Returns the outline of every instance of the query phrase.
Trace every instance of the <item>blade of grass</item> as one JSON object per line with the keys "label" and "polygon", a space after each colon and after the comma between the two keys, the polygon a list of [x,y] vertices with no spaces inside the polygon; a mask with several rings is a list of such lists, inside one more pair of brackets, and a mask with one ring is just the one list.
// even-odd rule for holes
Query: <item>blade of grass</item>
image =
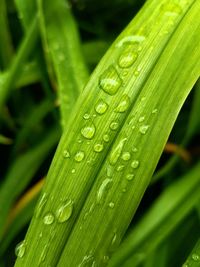
{"label": "blade of grass", "polygon": [[62,125],[65,126],[68,121],[71,112],[78,96],[83,89],[83,87],[88,79],[88,71],[83,59],[77,28],[69,7],[64,0],[53,1],[45,0],[39,0],[38,5],[41,31],[44,47],[44,51],[46,51],[47,63],[49,62],[50,67],[56,75],[58,84],[58,91],[61,111]]}
{"label": "blade of grass", "polygon": [[21,69],[31,52],[32,52],[36,42],[38,34],[38,21],[37,17],[36,17],[30,27],[29,30],[23,40],[17,53],[12,62],[7,76],[6,77],[5,83],[0,87],[0,110],[1,110],[10,93],[11,93],[11,89],[13,88],[13,82],[14,84],[19,74],[21,71]]}
{"label": "blade of grass", "polygon": [[110,262],[109,266],[118,266],[126,260],[129,256],[130,258],[132,254],[134,258],[143,253],[143,257],[152,251],[162,243],[163,241],[191,211],[191,209],[194,209],[195,203],[197,203],[199,198],[200,182],[200,164],[199,164],[183,177],[175,182],[166,189],[158,198],[150,209],[143,218],[136,226],[125,240],[117,251],[114,255]]}
{"label": "blade of grass", "polygon": [[[38,264],[55,266],[57,262],[76,219],[84,203],[85,199],[108,152],[133,103],[137,101],[130,114],[131,118],[137,109],[136,117],[132,118],[133,122],[141,116],[146,106],[153,111],[151,124],[157,126],[147,132],[153,135],[162,130],[161,142],[152,145],[157,152],[152,158],[152,162],[156,163],[176,117],[184,100],[197,79],[198,74],[197,70],[199,66],[192,65],[198,55],[198,50],[194,49],[196,42],[196,23],[191,32],[190,19],[195,17],[189,15],[184,18],[181,29],[176,35],[151,76],[149,81],[144,90],[144,85],[148,78],[159,57],[177,26],[189,8],[196,1],[191,1],[187,4],[181,2],[181,13],[179,9],[173,12],[168,1],[156,2],[158,1],[148,1],[143,9],[125,31],[118,38],[108,51],[92,75],[79,100],[74,113],[69,124],[69,129],[65,131],[50,169],[42,197],[37,208],[24,244],[26,246],[25,253],[22,258],[18,258],[15,266],[33,266]],[[129,216],[125,216],[129,221],[150,179],[150,175],[156,165],[139,169],[141,175],[141,170],[146,172],[145,178],[137,190],[137,195],[132,203],[132,208],[129,212]],[[139,53],[135,63],[125,71],[120,66],[123,61],[124,52]],[[143,126],[137,136],[136,144],[140,142],[147,147],[145,140],[149,134],[145,135],[147,129]],[[73,265],[71,265],[72,255],[70,257],[68,263],[64,266],[75,266],[85,251],[87,247],[77,253],[77,248],[73,249],[77,254],[74,258]],[[102,99],[106,104],[108,111],[99,116],[99,107],[96,103]],[[123,97],[128,97],[125,107],[118,106],[119,112],[112,112]],[[64,223],[58,223],[60,210],[63,206],[65,212]],[[165,70],[168,74],[165,83],[161,83]],[[122,196],[126,195],[126,204],[130,205],[130,195],[122,194]],[[155,115],[156,107],[160,108],[159,117]],[[145,155],[145,162],[149,158],[150,148]],[[101,250],[107,250],[108,243],[106,241]],[[129,128],[126,139],[132,133]],[[189,32],[190,38],[183,42]],[[164,110],[160,107],[167,102]],[[123,232],[127,226],[127,222],[123,226]],[[189,79],[183,81],[185,74]],[[185,54],[184,61],[179,60]],[[178,76],[182,70],[182,79]],[[111,174],[114,167],[110,166]],[[169,15],[171,19],[165,22]],[[140,150],[137,157],[142,155]],[[117,66],[118,59],[122,59]],[[174,84],[173,91],[170,85]],[[124,135],[123,128],[120,134]],[[168,111],[173,108],[173,113]],[[194,55],[190,55],[193,49]],[[175,54],[177,59],[173,61]],[[152,97],[158,93],[158,97]],[[88,226],[87,220],[84,226]],[[146,138],[142,139],[143,133]],[[165,128],[162,127],[165,121]],[[86,162],[83,169],[83,162]],[[103,180],[98,178],[99,182]],[[42,238],[39,237],[42,232]]]}
{"label": "blade of grass", "polygon": [[7,15],[6,2],[5,0],[0,0],[0,11],[1,9],[0,23],[1,27],[0,28],[0,60],[1,64],[0,64],[4,69],[8,67],[12,59],[14,51],[12,43],[9,27]]}
{"label": "blade of grass", "polygon": [[0,237],[2,238],[3,233],[7,217],[9,210],[16,199],[20,194],[26,187],[40,166],[42,161],[46,158],[48,154],[53,148],[56,145],[59,138],[59,131],[56,129],[52,129],[38,145],[16,159],[16,160],[9,169],[4,181],[1,185],[0,192],[1,199],[0,200],[0,211],[1,215],[0,220]]}
{"label": "blade of grass", "polygon": [[200,265],[200,239],[199,239],[196,244],[194,248],[191,252],[191,253],[188,257],[186,261],[183,265],[183,267],[199,267]]}

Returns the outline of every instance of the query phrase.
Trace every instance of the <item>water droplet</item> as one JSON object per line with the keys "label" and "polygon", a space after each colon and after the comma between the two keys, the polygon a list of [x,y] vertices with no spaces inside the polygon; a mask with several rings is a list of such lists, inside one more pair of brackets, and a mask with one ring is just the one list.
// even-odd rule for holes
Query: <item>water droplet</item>
{"label": "water droplet", "polygon": [[138,122],[143,122],[145,119],[144,115],[143,117],[142,115],[138,120]]}
{"label": "water droplet", "polygon": [[103,258],[103,262],[106,263],[108,262],[110,258],[109,257],[108,255],[104,255]]}
{"label": "water droplet", "polygon": [[139,161],[137,160],[133,160],[131,164],[131,167],[135,169],[139,167]]}
{"label": "water droplet", "polygon": [[94,125],[95,124],[91,123],[87,125],[81,129],[81,133],[83,136],[84,137],[87,139],[92,139],[94,135],[96,130]]}
{"label": "water droplet", "polygon": [[101,99],[100,99],[95,106],[95,111],[100,115],[104,114],[106,112],[108,108],[108,104]]}
{"label": "water droplet", "polygon": [[141,73],[140,72],[139,70],[135,70],[134,73],[135,76],[137,76]]}
{"label": "water droplet", "polygon": [[70,200],[66,202],[61,205],[57,211],[56,214],[57,219],[59,223],[62,223],[67,221],[71,217],[73,210],[73,202],[74,201]]}
{"label": "water droplet", "polygon": [[122,138],[124,139],[120,140],[118,144],[111,150],[111,154],[109,158],[109,161],[111,165],[115,165],[117,162],[122,152],[123,147],[125,142],[127,139],[128,138]]}
{"label": "water droplet", "polygon": [[132,148],[132,150],[135,154],[138,150],[134,145]]}
{"label": "water droplet", "polygon": [[103,137],[103,139],[105,142],[109,142],[110,140],[110,136],[108,134],[104,134]]}
{"label": "water droplet", "polygon": [[125,166],[126,165],[119,165],[117,168],[117,172],[119,172],[123,171],[123,170]]}
{"label": "water droplet", "polygon": [[132,155],[128,152],[123,152],[122,156],[120,157],[125,161],[126,161],[130,160],[131,156]]}
{"label": "water droplet", "polygon": [[198,254],[194,253],[192,255],[192,259],[196,262],[200,261],[200,258]]}
{"label": "water droplet", "polygon": [[138,56],[138,54],[136,52],[132,51],[124,51],[120,57],[119,57],[118,61],[118,65],[122,68],[127,68],[131,66],[136,60]]}
{"label": "water droplet", "polygon": [[71,170],[72,175],[73,174],[77,171],[73,168],[72,170]]}
{"label": "water droplet", "polygon": [[85,113],[83,116],[84,119],[87,120],[91,117],[90,116],[88,113]]}
{"label": "water droplet", "polygon": [[139,132],[144,135],[145,133],[146,135],[147,130],[148,132],[149,126],[150,125],[143,125],[139,127]]}
{"label": "water droplet", "polygon": [[49,212],[50,213],[48,213],[44,216],[43,221],[45,225],[51,225],[54,221],[54,215],[53,214]]}
{"label": "water droplet", "polygon": [[68,150],[66,148],[63,152],[63,157],[66,158],[70,158],[70,154]]}
{"label": "water droplet", "polygon": [[100,77],[99,84],[100,88],[104,90],[107,93],[111,95],[115,95],[122,83],[122,81],[118,74],[116,70],[113,66],[111,66],[107,69],[106,69]]}
{"label": "water droplet", "polygon": [[133,179],[135,175],[131,173],[130,173],[126,175],[126,179],[130,181],[133,180]]}
{"label": "water droplet", "polygon": [[97,193],[97,203],[98,203],[100,204],[103,198],[110,187],[112,182],[112,179],[108,178],[106,178],[102,183],[100,187],[99,188],[98,192]]}
{"label": "water droplet", "polygon": [[22,258],[24,256],[26,249],[26,244],[25,240],[23,241],[18,244],[17,245],[15,248],[15,254],[18,258]]}
{"label": "water droplet", "polygon": [[94,145],[94,151],[98,153],[102,151],[104,147],[103,144],[98,143]]}
{"label": "water droplet", "polygon": [[78,143],[82,143],[84,141],[82,139],[78,139]]}
{"label": "water droplet", "polygon": [[109,205],[110,208],[113,209],[115,205],[113,202],[110,202]]}
{"label": "water droplet", "polygon": [[117,112],[122,113],[124,112],[129,108],[130,104],[130,98],[129,96],[125,94],[126,95],[123,95],[120,101],[120,102],[117,107],[116,107],[114,111]]}
{"label": "water droplet", "polygon": [[120,47],[124,45],[124,44],[131,43],[139,43],[145,40],[145,37],[144,36],[136,35],[129,35],[131,36],[127,36],[120,40],[116,45],[116,47]]}
{"label": "water droplet", "polygon": [[119,126],[119,122],[115,121],[113,121],[112,123],[111,121],[110,128],[112,130],[117,130],[117,129]]}
{"label": "water droplet", "polygon": [[85,155],[86,154],[82,151],[79,151],[75,154],[74,159],[76,162],[80,162],[84,159]]}
{"label": "water droplet", "polygon": [[158,110],[156,108],[152,110],[152,114],[156,114]]}
{"label": "water droplet", "polygon": [[43,193],[40,199],[37,207],[35,213],[36,218],[40,218],[39,217],[41,214],[46,204],[47,200],[47,194],[45,193]]}

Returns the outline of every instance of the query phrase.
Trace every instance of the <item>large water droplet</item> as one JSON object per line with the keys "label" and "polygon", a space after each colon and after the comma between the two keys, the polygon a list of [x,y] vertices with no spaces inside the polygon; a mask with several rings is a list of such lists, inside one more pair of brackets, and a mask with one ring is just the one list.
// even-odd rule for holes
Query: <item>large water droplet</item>
{"label": "large water droplet", "polygon": [[118,65],[122,68],[127,68],[131,66],[136,60],[138,56],[138,53],[133,51],[124,51],[121,55],[118,60]]}
{"label": "large water droplet", "polygon": [[123,95],[120,102],[117,107],[116,107],[114,111],[117,112],[122,113],[124,112],[129,108],[130,104],[130,98],[129,96],[125,94],[126,95]]}
{"label": "large water droplet", "polygon": [[99,143],[98,143],[94,145],[94,151],[98,153],[102,151],[104,147],[103,144]]}
{"label": "large water droplet", "polygon": [[81,133],[83,136],[84,137],[87,139],[92,139],[95,133],[96,129],[93,123],[91,123],[87,125],[81,129]]}
{"label": "large water droplet", "polygon": [[24,256],[26,249],[26,244],[25,240],[23,241],[18,244],[17,245],[15,248],[15,254],[18,258],[22,258]]}
{"label": "large water droplet", "polygon": [[100,115],[104,114],[106,112],[108,108],[108,104],[101,99],[100,99],[95,106],[95,111]]}
{"label": "large water droplet", "polygon": [[97,194],[97,203],[101,204],[99,203],[101,203],[103,198],[110,187],[112,182],[112,179],[108,178],[106,178],[102,183],[99,188]]}
{"label": "large water droplet", "polygon": [[111,154],[109,158],[109,161],[111,165],[115,165],[117,162],[122,152],[122,150],[126,140],[128,139],[126,138],[122,138],[124,139],[120,140],[118,144],[112,149]]}
{"label": "large water droplet", "polygon": [[122,156],[120,157],[125,161],[126,161],[130,160],[131,156],[130,152],[123,152]]}
{"label": "large water droplet", "polygon": [[40,199],[36,209],[35,214],[36,218],[40,218],[39,217],[41,214],[46,204],[47,200],[47,194],[45,193],[43,193]]}
{"label": "large water droplet", "polygon": [[70,158],[70,154],[68,150],[66,148],[63,152],[63,157],[66,158]]}
{"label": "large water droplet", "polygon": [[50,225],[54,222],[54,218],[55,219],[53,214],[50,212],[48,213],[44,216],[43,221],[45,225]]}
{"label": "large water droplet", "polygon": [[85,155],[86,154],[82,151],[79,151],[75,154],[74,159],[76,162],[80,162],[84,159]]}
{"label": "large water droplet", "polygon": [[114,121],[110,123],[110,129],[114,131],[118,129],[117,128],[119,127],[119,122],[118,121]]}
{"label": "large water droplet", "polygon": [[58,209],[56,213],[56,216],[59,223],[62,223],[67,221],[71,217],[73,210],[73,202],[74,201],[70,200],[64,203],[62,203],[62,204]]}
{"label": "large water droplet", "polygon": [[122,81],[118,74],[116,70],[113,66],[111,66],[107,69],[106,69],[100,77],[99,84],[100,88],[104,90],[107,93],[111,95],[115,95],[122,83]]}
{"label": "large water droplet", "polygon": [[146,135],[147,130],[148,132],[149,126],[150,125],[143,125],[139,127],[139,132],[144,135],[145,133]]}
{"label": "large water droplet", "polygon": [[137,160],[133,160],[131,164],[131,167],[135,169],[139,167],[139,161]]}

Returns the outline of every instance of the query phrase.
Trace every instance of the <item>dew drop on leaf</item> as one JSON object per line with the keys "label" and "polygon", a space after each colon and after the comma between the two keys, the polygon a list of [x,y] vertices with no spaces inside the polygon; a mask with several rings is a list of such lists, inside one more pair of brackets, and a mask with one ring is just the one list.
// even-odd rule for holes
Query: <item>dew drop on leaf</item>
{"label": "dew drop on leaf", "polygon": [[15,254],[18,258],[22,258],[24,256],[26,249],[26,244],[25,240],[23,241],[18,244],[17,245],[15,248]]}
{"label": "dew drop on leaf", "polygon": [[54,218],[55,219],[53,214],[50,212],[48,213],[44,216],[43,221],[45,225],[50,225],[54,222]]}
{"label": "dew drop on leaf", "polygon": [[130,98],[129,96],[125,94],[126,95],[123,95],[120,101],[120,102],[117,107],[116,107],[114,111],[117,112],[122,113],[124,112],[129,108],[130,104]]}
{"label": "dew drop on leaf", "polygon": [[130,152],[123,152],[122,156],[120,157],[125,161],[126,161],[130,160],[131,156]]}
{"label": "dew drop on leaf", "polygon": [[118,74],[116,70],[113,66],[111,66],[107,68],[100,77],[99,81],[99,85],[101,89],[105,92],[110,95],[112,95],[116,94],[118,90],[122,83],[122,81]]}
{"label": "dew drop on leaf", "polygon": [[114,131],[115,129],[116,131],[119,126],[119,122],[115,121],[114,121],[110,123],[110,129]]}
{"label": "dew drop on leaf", "polygon": [[126,175],[126,179],[130,181],[133,180],[133,179],[135,175],[131,173],[130,173]]}
{"label": "dew drop on leaf", "polygon": [[66,148],[63,152],[63,157],[66,158],[70,158],[70,154],[68,150]]}
{"label": "dew drop on leaf", "polygon": [[135,169],[139,167],[139,161],[137,160],[133,160],[131,164],[131,167]]}
{"label": "dew drop on leaf", "polygon": [[144,135],[145,133],[146,135],[147,130],[148,132],[149,126],[150,125],[143,125],[139,127],[139,132]]}
{"label": "dew drop on leaf", "polygon": [[59,223],[62,223],[67,221],[71,217],[73,210],[73,202],[74,201],[70,200],[66,202],[61,204],[61,205],[58,209],[56,213],[56,217]]}
{"label": "dew drop on leaf", "polygon": [[81,129],[81,133],[83,137],[85,137],[87,139],[92,139],[95,133],[96,129],[93,123],[91,123],[87,125]]}
{"label": "dew drop on leaf", "polygon": [[109,161],[111,165],[115,165],[117,162],[122,152],[123,147],[125,142],[127,139],[128,138],[122,138],[124,139],[120,140],[118,144],[112,149],[111,154],[109,158]]}
{"label": "dew drop on leaf", "polygon": [[98,153],[102,151],[104,147],[103,144],[99,143],[98,143],[94,145],[94,151]]}
{"label": "dew drop on leaf", "polygon": [[101,99],[96,103],[95,107],[95,111],[100,115],[104,114],[107,110],[108,108],[108,104]]}
{"label": "dew drop on leaf", "polygon": [[85,155],[86,154],[82,151],[79,151],[75,154],[74,159],[76,162],[80,162],[84,159]]}
{"label": "dew drop on leaf", "polygon": [[110,136],[108,134],[104,134],[103,137],[103,139],[105,142],[109,142],[110,140]]}

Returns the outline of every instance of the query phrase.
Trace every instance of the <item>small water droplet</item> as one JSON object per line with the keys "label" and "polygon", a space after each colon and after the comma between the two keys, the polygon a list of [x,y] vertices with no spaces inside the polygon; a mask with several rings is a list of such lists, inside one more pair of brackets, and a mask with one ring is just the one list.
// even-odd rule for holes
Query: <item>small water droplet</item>
{"label": "small water droplet", "polygon": [[62,223],[67,221],[71,217],[73,210],[73,201],[71,200],[66,201],[68,202],[62,203],[62,204],[58,209],[56,213],[56,216],[59,223]]}
{"label": "small water droplet", "polygon": [[108,134],[104,134],[103,137],[103,139],[105,142],[109,142],[110,140],[110,136]]}
{"label": "small water droplet", "polygon": [[135,175],[131,173],[130,173],[126,175],[126,179],[130,181],[133,180],[133,179]]}
{"label": "small water droplet", "polygon": [[118,60],[118,65],[122,68],[127,68],[133,65],[133,64],[136,60],[138,56],[138,53],[137,53],[133,51],[129,51],[125,50],[120,56]]}
{"label": "small water droplet", "polygon": [[133,160],[131,164],[131,167],[135,169],[139,167],[139,161],[137,160]]}
{"label": "small water droplet", "polygon": [[145,133],[146,135],[147,130],[148,132],[149,126],[150,125],[143,125],[139,127],[139,132],[144,135]]}
{"label": "small water droplet", "polygon": [[92,255],[85,255],[83,258],[83,259],[79,265],[78,266],[78,267],[82,267],[91,266],[91,262],[93,265],[94,260],[94,256]]}
{"label": "small water droplet", "polygon": [[103,261],[104,263],[108,263],[109,259],[110,259],[108,255],[104,255],[103,257]]}
{"label": "small water droplet", "polygon": [[95,133],[96,129],[93,123],[91,123],[87,125],[81,129],[81,133],[83,136],[84,137],[87,139],[92,139]]}
{"label": "small water droplet", "polygon": [[110,202],[109,205],[110,208],[113,209],[115,205],[113,202]]}
{"label": "small water droplet", "polygon": [[54,222],[54,218],[55,219],[53,214],[50,212],[48,213],[44,216],[43,221],[45,225],[50,225]]}
{"label": "small water droplet", "polygon": [[131,156],[130,152],[123,152],[122,156],[120,157],[125,161],[126,161],[130,160]]}
{"label": "small water droplet", "polygon": [[117,130],[118,126],[119,128],[119,123],[120,122],[114,121],[110,123],[110,129],[113,130]]}
{"label": "small water droplet", "polygon": [[122,96],[120,102],[117,107],[116,107],[114,111],[117,112],[122,113],[124,112],[129,108],[130,104],[130,98],[129,96],[125,94],[125,95]]}
{"label": "small water droplet", "polygon": [[138,122],[143,122],[145,119],[144,115],[143,117],[142,115],[138,120]]}
{"label": "small water droplet", "polygon": [[104,147],[103,144],[98,143],[94,145],[94,151],[98,153],[102,151]]}
{"label": "small water droplet", "polygon": [[83,142],[83,140],[82,139],[78,139],[78,142],[79,144]]}
{"label": "small water droplet", "polygon": [[112,183],[112,179],[108,178],[106,178],[102,183],[99,188],[97,194],[97,203],[101,204],[99,203],[101,203],[103,198],[110,187]]}
{"label": "small water droplet", "polygon": [[104,92],[109,93],[107,94],[113,95],[117,92],[122,83],[122,81],[118,74],[116,70],[113,66],[111,66],[107,68],[100,77],[99,84],[100,88],[104,90]]}
{"label": "small water droplet", "polygon": [[132,150],[135,154],[138,150],[134,145],[132,148]]}
{"label": "small water droplet", "polygon": [[121,165],[117,166],[117,172],[119,172],[123,171],[123,170],[125,166],[124,165]]}
{"label": "small water droplet", "polygon": [[77,171],[73,168],[72,170],[71,170],[72,175],[73,174]]}
{"label": "small water droplet", "polygon": [[108,108],[108,104],[101,99],[96,103],[95,107],[95,111],[100,115],[104,114],[107,110]]}
{"label": "small water droplet", "polygon": [[139,76],[140,72],[139,70],[135,70],[134,73],[135,76]]}
{"label": "small water droplet", "polygon": [[70,154],[68,150],[66,148],[63,152],[63,157],[66,158],[70,158]]}
{"label": "small water droplet", "polygon": [[18,258],[22,258],[24,256],[26,249],[26,244],[25,240],[23,241],[18,244],[17,245],[15,248],[15,254]]}
{"label": "small water droplet", "polygon": [[156,108],[152,110],[152,114],[156,114],[158,110],[158,108],[157,110]]}
{"label": "small water droplet", "polygon": [[85,155],[86,154],[82,151],[79,151],[75,154],[74,159],[76,162],[80,162],[84,159]]}
{"label": "small water droplet", "polygon": [[123,138],[123,139],[119,141],[119,142],[111,151],[110,158],[109,156],[109,161],[111,165],[115,165],[117,162],[122,152],[122,150],[126,140],[127,140],[127,138]]}
{"label": "small water droplet", "polygon": [[85,113],[83,116],[84,119],[87,120],[91,117],[90,116],[88,113]]}
{"label": "small water droplet", "polygon": [[192,255],[192,259],[196,262],[200,261],[200,258],[198,254],[194,253]]}

